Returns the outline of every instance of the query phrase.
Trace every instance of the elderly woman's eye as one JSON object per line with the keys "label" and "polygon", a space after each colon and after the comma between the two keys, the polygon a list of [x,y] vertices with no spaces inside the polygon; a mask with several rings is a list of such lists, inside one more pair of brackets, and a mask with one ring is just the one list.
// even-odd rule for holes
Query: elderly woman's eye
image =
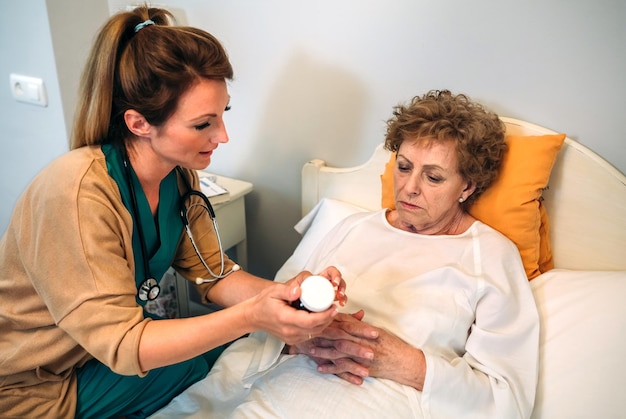
{"label": "elderly woman's eye", "polygon": [[443,178],[441,175],[434,173],[429,173],[425,172],[424,174],[424,178],[428,180],[429,182],[434,183],[439,183],[443,182]]}
{"label": "elderly woman's eye", "polygon": [[396,166],[400,172],[408,172],[410,170],[410,166],[404,165],[400,165],[400,164]]}

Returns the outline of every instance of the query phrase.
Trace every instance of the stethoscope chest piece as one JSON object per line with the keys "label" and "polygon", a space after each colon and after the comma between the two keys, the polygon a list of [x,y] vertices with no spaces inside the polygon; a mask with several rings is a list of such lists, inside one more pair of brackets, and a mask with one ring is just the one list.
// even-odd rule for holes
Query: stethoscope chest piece
{"label": "stethoscope chest piece", "polygon": [[151,301],[156,299],[160,293],[160,288],[157,282],[154,278],[149,278],[144,281],[141,284],[138,291],[138,296],[141,301],[146,301],[150,300]]}

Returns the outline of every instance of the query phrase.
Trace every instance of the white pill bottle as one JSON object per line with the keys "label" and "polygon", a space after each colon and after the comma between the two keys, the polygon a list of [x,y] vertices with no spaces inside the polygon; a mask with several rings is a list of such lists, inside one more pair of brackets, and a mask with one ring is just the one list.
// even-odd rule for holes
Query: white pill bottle
{"label": "white pill bottle", "polygon": [[293,307],[311,312],[320,312],[329,308],[335,299],[335,290],[331,282],[326,277],[318,275],[313,275],[306,278],[301,285],[301,294],[300,298],[292,303]]}

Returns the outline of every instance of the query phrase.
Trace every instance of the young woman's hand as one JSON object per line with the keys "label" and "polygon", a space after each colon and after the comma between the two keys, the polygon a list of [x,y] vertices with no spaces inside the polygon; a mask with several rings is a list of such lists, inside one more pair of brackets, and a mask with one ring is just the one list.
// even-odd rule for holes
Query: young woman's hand
{"label": "young woman's hand", "polygon": [[318,274],[327,278],[332,284],[336,291],[335,296],[335,300],[340,306],[344,306],[347,302],[346,287],[345,281],[343,279],[340,272],[334,266],[328,267]]}
{"label": "young woman's hand", "polygon": [[[291,307],[291,303],[299,298],[301,293],[300,284],[312,273],[304,271],[285,283],[274,283],[246,302],[249,304],[248,314],[251,324],[256,325],[255,329],[263,330],[279,338],[290,345],[305,341],[320,333],[329,326],[333,319],[338,314],[337,306],[333,305],[323,312],[311,313]],[[319,274],[328,278],[336,289],[336,300],[341,304],[345,304],[346,299],[345,292],[345,283],[339,271],[333,267],[329,267]]]}

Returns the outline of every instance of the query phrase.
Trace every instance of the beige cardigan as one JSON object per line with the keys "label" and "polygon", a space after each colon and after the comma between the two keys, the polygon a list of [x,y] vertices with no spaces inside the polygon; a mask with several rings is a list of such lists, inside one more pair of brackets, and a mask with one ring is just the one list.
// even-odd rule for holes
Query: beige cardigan
{"label": "beige cardigan", "polygon": [[[132,247],[132,218],[123,203],[116,183],[108,174],[105,158],[100,147],[85,147],[70,152],[52,162],[32,182],[17,202],[9,227],[0,241],[0,412],[7,417],[73,417],[76,405],[76,384],[75,369],[94,356],[117,373],[128,375],[145,375],[138,364],[138,348],[143,330],[148,321],[135,299],[137,290],[134,277],[134,263]],[[192,208],[189,216],[195,239],[211,267],[219,266],[219,251],[210,220],[206,213]],[[192,278],[207,275],[188,240],[181,240],[173,265],[185,277]],[[189,172],[195,189],[199,187],[196,172]],[[199,286],[201,295],[205,295],[212,284]],[[226,260],[228,269],[233,261]]]}

